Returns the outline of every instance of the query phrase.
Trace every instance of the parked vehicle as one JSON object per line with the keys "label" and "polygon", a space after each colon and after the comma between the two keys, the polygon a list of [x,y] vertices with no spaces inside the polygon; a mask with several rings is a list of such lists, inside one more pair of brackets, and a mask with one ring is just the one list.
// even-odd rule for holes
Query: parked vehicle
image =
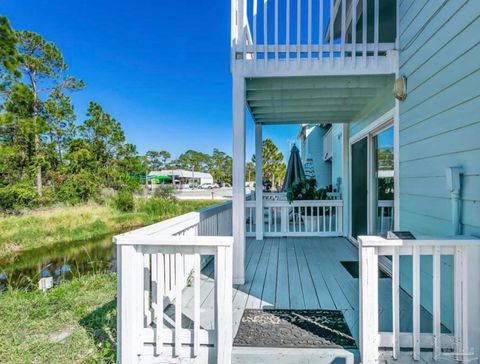
{"label": "parked vehicle", "polygon": [[211,189],[218,188],[218,185],[213,183],[205,183],[199,186],[200,189]]}

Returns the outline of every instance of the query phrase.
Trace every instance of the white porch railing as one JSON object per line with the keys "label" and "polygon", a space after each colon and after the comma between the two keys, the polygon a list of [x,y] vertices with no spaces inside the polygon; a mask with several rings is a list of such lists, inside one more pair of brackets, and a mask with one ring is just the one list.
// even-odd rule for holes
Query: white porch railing
{"label": "white porch railing", "polygon": [[[264,200],[263,204],[264,212],[264,236],[340,236],[343,232],[342,216],[343,204],[343,200],[330,200],[294,201],[290,202],[281,200]],[[256,229],[255,214],[256,212],[255,201],[246,201],[246,232],[247,236],[255,236]]]}
{"label": "white porch railing", "polygon": [[379,200],[377,204],[377,222],[376,229],[378,234],[383,234],[390,230],[394,229],[394,200]]}
{"label": "white porch railing", "polygon": [[[463,237],[446,239],[408,240],[388,240],[374,236],[360,236],[360,333],[361,343],[360,348],[363,363],[374,363],[378,361],[380,348],[391,350],[393,358],[399,358],[401,348],[413,351],[413,360],[420,360],[420,355],[429,355],[430,359],[438,360],[443,356],[457,362],[463,362],[472,359],[469,344],[469,336],[472,330],[477,333],[480,322],[480,318],[476,311],[478,307],[478,261],[479,239],[467,239]],[[378,256],[391,256],[392,266],[391,318],[392,332],[379,332],[379,297]],[[446,269],[440,260],[447,255],[453,256],[453,291],[449,292],[453,299],[453,312],[454,322],[451,334],[441,333],[445,318],[440,315],[445,312],[444,301],[442,305],[441,290],[451,289],[441,282],[441,271]],[[401,277],[410,277],[412,304],[412,312],[406,312],[400,309],[400,290],[406,288],[400,287]],[[431,311],[433,332],[426,333],[420,328],[421,314],[421,307]],[[409,332],[401,332],[399,323],[412,318],[413,331]],[[411,267],[402,265],[402,274],[400,268],[400,256],[411,256]],[[421,256],[429,256],[431,260],[430,272],[424,265],[420,268]],[[425,301],[431,302],[431,308],[421,306],[420,296]],[[478,335],[470,338],[477,346]],[[431,350],[430,354],[425,354],[423,349]],[[383,300],[382,304],[384,308],[388,303]],[[476,264],[467,264],[469,260]],[[473,354],[478,357],[478,352]]]}
{"label": "white porch railing", "polygon": [[[117,323],[118,361],[124,363],[179,363],[186,359],[190,363],[229,363],[231,359],[232,337],[232,218],[231,201],[161,222],[141,229],[114,237],[117,248],[118,293],[117,304]],[[215,303],[214,314],[216,325],[214,330],[205,330],[200,327],[200,274],[202,258],[208,256],[215,256]],[[193,328],[182,327],[182,291],[189,281],[188,277],[192,277],[193,289]],[[174,317],[169,317],[164,310],[171,304],[174,305]]]}
{"label": "white porch railing", "polygon": [[255,68],[272,64],[276,66],[283,61],[290,60],[299,64],[304,60],[307,65],[318,64],[345,64],[345,60],[351,61],[353,66],[357,63],[365,65],[372,59],[377,66],[380,58],[387,56],[388,51],[396,49],[396,34],[392,31],[396,24],[388,25],[387,22],[396,22],[395,15],[396,9],[395,2],[391,2],[388,14],[380,14],[380,0],[248,0],[232,0],[232,20],[231,27],[232,49],[232,61],[253,64]]}

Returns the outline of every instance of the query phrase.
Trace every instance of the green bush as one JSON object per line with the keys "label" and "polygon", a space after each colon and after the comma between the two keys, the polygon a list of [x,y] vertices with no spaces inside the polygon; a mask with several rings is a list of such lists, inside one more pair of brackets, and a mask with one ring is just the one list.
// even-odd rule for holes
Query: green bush
{"label": "green bush", "polygon": [[120,190],[117,194],[113,200],[114,205],[116,209],[122,212],[131,212],[134,210],[135,206],[133,194],[128,190]]}
{"label": "green bush", "polygon": [[287,198],[289,202],[297,200],[313,200],[317,197],[315,196],[316,190],[316,181],[313,177],[312,179],[300,180],[293,183],[290,187],[287,192]]}
{"label": "green bush", "polygon": [[28,207],[34,205],[38,195],[33,185],[27,182],[20,182],[20,183],[1,188],[0,189],[0,208],[3,210],[9,210],[14,209],[20,207]]}
{"label": "green bush", "polygon": [[81,172],[64,176],[58,184],[59,186],[57,192],[59,200],[62,201],[73,203],[85,202],[92,199],[96,199],[100,195],[101,185],[101,180],[92,173],[85,171],[81,171]]}
{"label": "green bush", "polygon": [[154,195],[154,196],[160,198],[168,200],[175,200],[174,186],[172,185],[160,185],[156,187],[155,186]]}

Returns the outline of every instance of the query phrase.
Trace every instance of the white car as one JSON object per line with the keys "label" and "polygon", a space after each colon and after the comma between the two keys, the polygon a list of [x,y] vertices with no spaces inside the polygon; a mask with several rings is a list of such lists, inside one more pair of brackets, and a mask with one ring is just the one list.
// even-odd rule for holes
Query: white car
{"label": "white car", "polygon": [[218,188],[218,185],[213,183],[205,183],[199,186],[200,189],[211,189]]}

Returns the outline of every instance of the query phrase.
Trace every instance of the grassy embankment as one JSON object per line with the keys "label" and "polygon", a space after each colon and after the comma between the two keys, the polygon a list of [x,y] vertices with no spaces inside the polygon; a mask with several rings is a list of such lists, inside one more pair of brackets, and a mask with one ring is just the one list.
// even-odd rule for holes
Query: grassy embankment
{"label": "grassy embankment", "polygon": [[0,294],[0,359],[0,363],[115,363],[116,337],[115,331],[116,323],[116,274],[111,274],[85,276],[63,284],[48,291],[44,294],[38,291],[30,292],[19,290],[7,291]]}
{"label": "grassy embankment", "polygon": [[[80,277],[45,292],[12,289],[0,294],[0,363],[115,363],[116,337],[115,331],[116,321],[116,274],[97,274]],[[19,216],[5,216],[0,218],[0,258],[8,258],[20,252],[28,252],[43,246],[53,246],[70,243],[128,230],[189,212],[212,204],[214,201],[179,201],[175,202],[158,199],[151,199],[137,204],[136,212],[122,213],[108,207],[94,204],[79,206],[47,209],[27,212]]]}
{"label": "grassy embankment", "polygon": [[172,201],[155,198],[138,203],[135,212],[120,212],[110,207],[96,204],[88,204],[79,206],[61,207],[27,211],[18,216],[0,216],[0,261],[21,252],[43,247],[71,243],[75,241],[82,241],[99,238],[105,235],[127,231],[137,227],[147,225],[205,207],[215,202],[210,200],[202,201]]}

